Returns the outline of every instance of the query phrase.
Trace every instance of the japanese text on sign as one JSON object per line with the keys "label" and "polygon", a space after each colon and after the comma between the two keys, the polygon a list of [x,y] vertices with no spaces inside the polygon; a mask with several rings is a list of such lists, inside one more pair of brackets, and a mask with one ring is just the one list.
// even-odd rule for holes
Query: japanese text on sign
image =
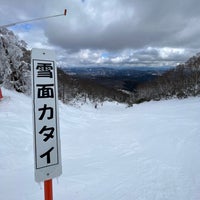
{"label": "japanese text on sign", "polygon": [[[32,58],[33,82],[33,92],[34,114],[34,132],[35,154],[35,161],[36,177],[36,181],[40,181],[44,179],[52,178],[51,175],[52,169],[61,164],[60,163],[60,151],[58,123],[57,108],[57,81],[56,77],[55,64],[54,60],[46,60],[36,59]],[[44,173],[43,177],[38,177],[37,174],[38,169],[40,171],[39,174],[41,174],[41,170]],[[62,172],[60,170],[60,172],[54,173],[53,177]],[[61,167],[59,166],[59,170]]]}

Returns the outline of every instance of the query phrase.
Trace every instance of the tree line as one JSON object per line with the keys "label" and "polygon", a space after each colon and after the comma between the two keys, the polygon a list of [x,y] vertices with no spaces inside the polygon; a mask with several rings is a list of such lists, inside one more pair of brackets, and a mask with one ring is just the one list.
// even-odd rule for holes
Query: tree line
{"label": "tree line", "polygon": [[134,101],[135,103],[139,103],[144,101],[157,100],[173,98],[173,97],[180,98],[185,98],[191,96],[196,96],[200,94],[200,54],[196,54],[198,55],[191,57],[188,61],[183,64],[181,64],[174,68],[166,72],[161,76],[151,81],[145,83],[138,86],[134,95],[135,100]]}
{"label": "tree line", "polygon": [[86,103],[88,100],[96,105],[104,102],[105,101],[115,101],[120,103],[124,103],[131,104],[131,100],[130,95],[121,91],[119,91],[113,88],[109,88],[105,86],[99,84],[91,79],[80,78],[76,77],[76,78],[65,73],[62,69],[58,68],[58,81],[59,99],[60,99],[65,103],[74,103],[79,102]]}

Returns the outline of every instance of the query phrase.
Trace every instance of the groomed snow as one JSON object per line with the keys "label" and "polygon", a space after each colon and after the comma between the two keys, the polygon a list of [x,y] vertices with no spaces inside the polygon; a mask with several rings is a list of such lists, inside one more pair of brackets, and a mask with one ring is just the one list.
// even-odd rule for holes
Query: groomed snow
{"label": "groomed snow", "polygon": [[[85,105],[79,108],[65,105],[59,102],[60,112],[60,121],[62,152],[63,174],[58,180],[54,179],[54,200],[174,200],[200,200],[200,97],[181,100],[173,100],[144,103],[128,108],[124,105],[118,105],[114,103],[106,103],[96,109],[91,105]],[[32,109],[32,99],[21,94],[3,89],[4,99],[0,103],[0,200],[36,200],[43,199],[43,184],[39,185],[34,181],[33,152]]]}

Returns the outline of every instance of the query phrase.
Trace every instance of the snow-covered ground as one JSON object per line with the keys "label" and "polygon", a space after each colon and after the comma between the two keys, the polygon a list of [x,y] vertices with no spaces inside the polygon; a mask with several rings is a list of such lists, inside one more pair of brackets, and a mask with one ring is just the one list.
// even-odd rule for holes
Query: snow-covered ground
{"label": "snow-covered ground", "polygon": [[[128,108],[123,105],[117,105],[113,103],[105,103],[103,107],[96,109],[91,105],[86,105],[80,108],[75,108],[71,106],[67,106],[59,102],[60,110],[60,119],[62,151],[63,174],[58,180],[54,179],[54,200],[167,200],[200,200],[200,97],[181,100],[173,100],[145,103]],[[39,185],[34,181],[33,162],[32,102],[30,98],[20,94],[3,89],[4,100],[0,102],[0,200],[35,200],[43,199],[43,184]]]}

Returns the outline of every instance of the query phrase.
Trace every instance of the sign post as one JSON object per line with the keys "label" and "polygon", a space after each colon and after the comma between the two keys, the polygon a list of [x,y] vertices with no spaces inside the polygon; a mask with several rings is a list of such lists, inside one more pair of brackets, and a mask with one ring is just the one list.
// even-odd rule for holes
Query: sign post
{"label": "sign post", "polygon": [[44,182],[45,194],[45,200],[53,200],[52,179],[61,175],[62,171],[61,161],[60,138],[59,130],[58,107],[57,103],[58,99],[57,94],[58,94],[57,83],[57,72],[55,64],[55,55],[54,51],[50,50],[42,49],[32,49],[31,56],[32,78],[32,85],[33,107],[33,115],[34,137],[34,145],[35,167],[35,178],[36,182]]}
{"label": "sign post", "polygon": [[53,190],[52,183],[52,179],[44,181],[44,199],[47,200],[53,200]]}

